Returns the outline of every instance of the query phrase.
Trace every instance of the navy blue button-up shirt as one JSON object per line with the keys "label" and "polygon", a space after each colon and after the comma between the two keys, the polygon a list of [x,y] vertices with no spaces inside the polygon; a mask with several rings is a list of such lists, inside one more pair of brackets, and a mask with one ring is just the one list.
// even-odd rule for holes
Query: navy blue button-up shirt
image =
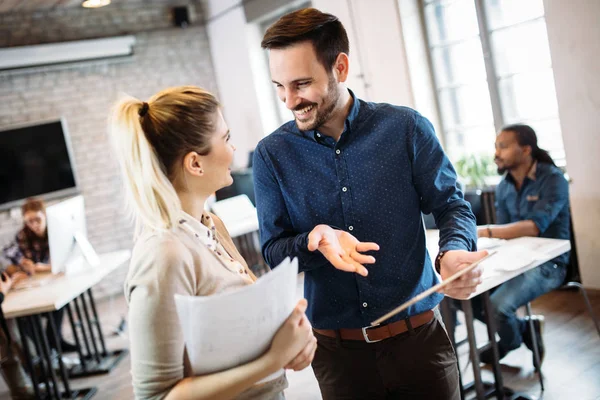
{"label": "navy blue button-up shirt", "polygon": [[[314,327],[324,329],[355,328],[367,326],[374,320],[438,282],[427,252],[421,212],[433,214],[440,229],[440,250],[460,249],[474,250],[476,246],[476,224],[470,207],[457,187],[455,171],[442,149],[428,120],[412,109],[386,104],[370,103],[357,99],[352,92],[353,104],[345,122],[344,130],[338,142],[316,131],[300,131],[294,121],[290,121],[262,140],[255,150],[253,162],[256,197],[263,255],[270,266],[275,267],[287,256],[298,257],[300,270],[305,272],[305,296],[308,300],[307,314]],[[361,241],[373,241],[380,245],[375,264],[368,265],[369,275],[365,277],[335,269],[318,251],[312,252],[307,250],[308,234],[317,224],[325,224],[348,231]],[[434,294],[394,317],[389,322],[415,315],[435,307],[442,299],[442,294]]]}
{"label": "navy blue button-up shirt", "polygon": [[[540,237],[570,240],[570,217],[568,183],[560,169],[550,164],[537,162],[523,182],[521,189],[517,191],[514,180],[508,172],[496,188],[496,223],[504,224],[527,220],[533,221],[539,229]],[[566,265],[569,259],[569,252],[565,252],[551,261]]]}

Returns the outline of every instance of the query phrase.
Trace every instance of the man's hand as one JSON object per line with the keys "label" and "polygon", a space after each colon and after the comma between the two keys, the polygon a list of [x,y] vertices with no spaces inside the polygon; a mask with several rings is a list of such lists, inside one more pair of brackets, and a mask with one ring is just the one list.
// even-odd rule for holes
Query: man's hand
{"label": "man's hand", "polygon": [[[441,259],[440,266],[442,281],[464,268],[484,257],[489,253],[484,250],[476,252],[470,252],[462,250],[453,250],[445,253]],[[443,293],[450,297],[463,300],[468,298],[471,294],[475,292],[477,287],[482,281],[481,276],[483,272],[482,266],[480,264],[472,270],[451,283],[443,289]]]}
{"label": "man's hand", "polygon": [[371,264],[375,263],[375,258],[361,253],[380,250],[378,244],[371,242],[361,242],[348,232],[334,229],[327,225],[317,225],[310,233],[308,237],[308,250],[312,251],[319,250],[334,267],[342,271],[355,272],[363,276],[367,276],[368,272],[363,264]]}

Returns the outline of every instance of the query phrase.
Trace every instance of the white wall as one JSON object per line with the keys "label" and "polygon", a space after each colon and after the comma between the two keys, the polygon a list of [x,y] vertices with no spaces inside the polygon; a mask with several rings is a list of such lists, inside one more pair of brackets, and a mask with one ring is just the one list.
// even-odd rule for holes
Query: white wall
{"label": "white wall", "polygon": [[398,9],[397,0],[312,0],[313,6],[321,11],[328,12],[339,17],[347,30],[350,41],[350,77],[348,85],[358,96],[370,101],[383,102],[414,107],[414,101],[402,31]]}
{"label": "white wall", "polygon": [[[245,11],[238,0],[210,0],[207,4],[207,29],[217,86],[220,100],[224,107],[223,111],[225,119],[232,133],[232,140],[237,149],[234,161],[235,166],[242,167],[247,164],[249,151],[253,150],[258,141],[262,138],[265,132],[261,118],[259,103],[259,99],[256,94],[251,60],[248,51]],[[255,45],[260,46],[260,42]]]}
{"label": "white wall", "polygon": [[546,19],[556,87],[563,138],[566,153],[568,174],[572,179],[570,195],[573,222],[583,284],[587,287],[600,289],[600,235],[598,229],[600,225],[600,164],[599,160],[600,146],[599,134],[600,120],[600,48],[598,43],[600,38],[600,0],[574,0],[568,1],[544,0]]}

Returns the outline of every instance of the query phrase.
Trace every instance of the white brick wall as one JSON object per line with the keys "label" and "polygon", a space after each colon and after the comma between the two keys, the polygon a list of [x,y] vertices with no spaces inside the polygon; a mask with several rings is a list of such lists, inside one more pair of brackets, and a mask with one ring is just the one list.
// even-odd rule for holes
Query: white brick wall
{"label": "white brick wall", "polygon": [[[80,187],[85,199],[89,239],[99,253],[132,247],[132,225],[123,212],[122,184],[106,131],[106,120],[110,107],[122,92],[144,99],[169,86],[186,85],[198,85],[216,93],[216,87],[206,32],[204,25],[198,24],[186,29],[170,28],[170,15],[163,6],[147,5],[142,13],[139,8],[125,8],[117,9],[119,15],[86,21],[86,29],[110,20],[112,25],[106,25],[109,33],[118,31],[120,25],[114,21],[122,21],[121,30],[131,32],[135,21],[141,22],[143,30],[157,26],[162,29],[134,33],[137,39],[134,56],[125,60],[113,61],[108,60],[59,68],[53,67],[26,72],[0,73],[0,127],[29,123],[62,117],[66,119],[71,138]],[[125,267],[96,287],[96,297],[121,292],[127,268]],[[21,226],[20,220],[12,220],[8,212],[0,212],[0,245],[6,243]],[[82,15],[80,9],[60,10],[59,16],[53,16],[55,25]],[[25,16],[0,15],[0,25],[4,31],[6,19],[26,20]],[[63,23],[63,36],[75,40],[79,27],[73,31],[66,30]],[[41,36],[36,42],[47,42]],[[48,26],[53,33],[58,27]],[[31,44],[31,36],[26,41]]]}

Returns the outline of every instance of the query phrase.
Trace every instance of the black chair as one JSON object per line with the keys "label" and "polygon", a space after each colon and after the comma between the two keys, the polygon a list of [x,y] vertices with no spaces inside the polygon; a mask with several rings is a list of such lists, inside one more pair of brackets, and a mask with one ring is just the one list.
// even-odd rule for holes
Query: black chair
{"label": "black chair", "polygon": [[230,172],[233,178],[233,184],[217,191],[215,195],[217,201],[223,200],[232,197],[243,194],[247,195],[251,202],[255,207],[255,198],[253,178],[253,173],[252,169],[244,169]]}
{"label": "black chair", "polygon": [[[494,191],[473,190],[464,192],[464,198],[470,205],[472,211],[476,218],[477,225],[493,224],[495,221]],[[438,229],[434,218],[432,214],[423,214],[422,216],[424,223],[426,229]]]}

